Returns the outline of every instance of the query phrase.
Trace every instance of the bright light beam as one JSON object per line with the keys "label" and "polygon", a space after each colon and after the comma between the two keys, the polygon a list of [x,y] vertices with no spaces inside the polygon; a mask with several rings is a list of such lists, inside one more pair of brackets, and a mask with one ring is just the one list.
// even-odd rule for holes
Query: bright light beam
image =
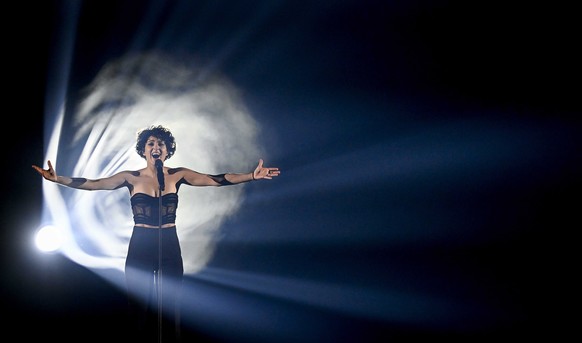
{"label": "bright light beam", "polygon": [[35,236],[35,244],[38,249],[43,252],[53,252],[58,251],[61,247],[63,243],[64,239],[62,232],[56,226],[48,225],[43,227],[38,230]]}
{"label": "bright light beam", "polygon": [[[61,142],[59,149],[49,149],[46,159],[57,160],[57,156],[66,153],[63,163],[54,164],[58,174],[96,178],[106,176],[122,170],[134,170],[142,167],[143,162],[135,151],[136,132],[145,127],[160,124],[171,129],[177,141],[177,153],[167,162],[169,166],[186,166],[202,172],[213,173],[232,171],[251,171],[260,156],[265,156],[255,142],[259,127],[237,95],[236,89],[225,80],[214,78],[201,82],[192,66],[185,67],[161,54],[151,53],[123,57],[105,66],[87,90],[88,95],[74,111],[72,121],[62,121],[64,126],[71,122],[74,137],[62,137],[60,127],[53,127],[49,146],[56,147]],[[67,189],[53,184],[45,184],[51,196],[46,202],[51,218],[74,237],[62,248],[64,255],[86,267],[122,269],[133,224],[128,194],[125,190],[91,192]],[[202,268],[212,255],[218,227],[226,217],[236,212],[242,199],[243,185],[213,189],[186,187],[181,188],[177,224],[181,242],[189,248],[183,250],[186,273],[192,273]]]}

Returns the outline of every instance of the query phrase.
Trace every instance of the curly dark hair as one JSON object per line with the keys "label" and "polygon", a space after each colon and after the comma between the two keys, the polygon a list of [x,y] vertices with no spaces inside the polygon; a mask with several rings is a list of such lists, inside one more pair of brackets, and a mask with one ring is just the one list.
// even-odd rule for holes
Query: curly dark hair
{"label": "curly dark hair", "polygon": [[149,137],[153,136],[165,142],[168,151],[168,155],[166,160],[172,157],[176,149],[176,144],[175,139],[172,134],[170,130],[160,125],[156,126],[151,126],[140,131],[137,134],[136,150],[139,156],[145,159],[145,146],[147,141]]}

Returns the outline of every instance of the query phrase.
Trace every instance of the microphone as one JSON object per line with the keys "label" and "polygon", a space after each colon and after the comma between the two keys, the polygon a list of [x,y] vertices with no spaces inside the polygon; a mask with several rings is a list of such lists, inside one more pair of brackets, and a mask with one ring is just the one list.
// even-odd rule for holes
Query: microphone
{"label": "microphone", "polygon": [[160,188],[161,191],[164,191],[165,187],[163,169],[163,164],[162,160],[158,159],[156,159],[155,164],[157,171],[157,175],[158,181]]}

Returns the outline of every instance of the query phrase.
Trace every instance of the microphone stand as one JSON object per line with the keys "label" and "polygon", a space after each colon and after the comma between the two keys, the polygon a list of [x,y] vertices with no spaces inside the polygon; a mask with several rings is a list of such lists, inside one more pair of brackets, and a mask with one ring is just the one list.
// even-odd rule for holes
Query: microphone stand
{"label": "microphone stand", "polygon": [[[157,285],[158,321],[158,342],[162,343],[162,193],[164,189],[164,185],[163,182],[159,182],[159,192],[158,197],[159,201],[158,212],[158,220],[159,224],[158,231],[158,269],[156,277]],[[158,180],[163,180],[163,174],[158,176]],[[163,173],[163,169],[157,171]]]}

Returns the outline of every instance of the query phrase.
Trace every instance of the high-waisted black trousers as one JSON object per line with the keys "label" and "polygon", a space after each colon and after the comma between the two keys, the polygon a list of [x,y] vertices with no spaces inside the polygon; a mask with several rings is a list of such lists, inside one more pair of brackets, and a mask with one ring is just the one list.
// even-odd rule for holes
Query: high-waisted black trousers
{"label": "high-waisted black trousers", "polygon": [[133,326],[136,330],[136,338],[141,338],[140,342],[159,342],[160,338],[165,342],[178,342],[180,335],[180,297],[184,270],[180,246],[175,226],[170,228],[154,229],[134,226],[128,249],[125,267],[126,282],[129,304],[129,311]]}

